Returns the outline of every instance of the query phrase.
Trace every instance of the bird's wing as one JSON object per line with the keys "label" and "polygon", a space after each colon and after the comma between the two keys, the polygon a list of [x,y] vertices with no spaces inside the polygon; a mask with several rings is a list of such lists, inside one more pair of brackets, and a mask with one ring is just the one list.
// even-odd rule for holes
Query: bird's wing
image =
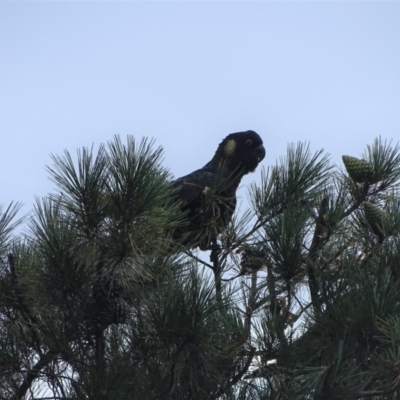
{"label": "bird's wing", "polygon": [[205,188],[210,187],[214,185],[216,179],[215,174],[206,170],[200,169],[195,171],[172,182],[173,187],[177,189],[176,195],[186,204],[184,205],[189,205],[193,202],[199,199],[203,192]]}

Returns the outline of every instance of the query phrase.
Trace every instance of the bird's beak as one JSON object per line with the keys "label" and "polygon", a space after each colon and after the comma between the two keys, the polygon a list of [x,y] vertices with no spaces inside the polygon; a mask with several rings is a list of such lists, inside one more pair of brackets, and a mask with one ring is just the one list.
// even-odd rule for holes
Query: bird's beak
{"label": "bird's beak", "polygon": [[258,160],[258,162],[260,162],[265,158],[266,152],[264,147],[262,144],[260,145],[254,149],[254,153],[256,156]]}

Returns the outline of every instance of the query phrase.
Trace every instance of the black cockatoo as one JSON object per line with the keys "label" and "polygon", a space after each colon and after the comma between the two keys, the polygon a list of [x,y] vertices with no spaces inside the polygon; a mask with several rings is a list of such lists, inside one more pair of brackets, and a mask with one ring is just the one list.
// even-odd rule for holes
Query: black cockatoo
{"label": "black cockatoo", "polygon": [[262,139],[256,132],[250,130],[230,134],[221,142],[213,158],[202,168],[195,171],[172,182],[175,189],[176,196],[182,203],[182,211],[187,213],[188,224],[175,232],[174,237],[183,245],[193,248],[199,246],[203,251],[211,248],[219,233],[224,229],[231,219],[236,207],[236,191],[243,176],[254,171],[258,165],[265,157],[265,150]]}

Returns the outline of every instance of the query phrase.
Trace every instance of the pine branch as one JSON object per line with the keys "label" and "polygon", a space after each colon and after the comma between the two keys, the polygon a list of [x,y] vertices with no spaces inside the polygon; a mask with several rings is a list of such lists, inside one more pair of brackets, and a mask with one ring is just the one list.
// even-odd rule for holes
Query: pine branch
{"label": "pine branch", "polygon": [[[237,384],[243,377],[247,372],[250,366],[254,356],[256,352],[256,348],[254,346],[250,346],[250,351],[245,364],[241,371],[238,372],[226,386],[230,388]],[[216,394],[212,397],[215,399],[219,398],[221,396],[225,393],[226,389],[222,387],[215,393]]]}
{"label": "pine branch", "polygon": [[18,303],[18,307],[22,313],[22,317],[27,324],[30,329],[33,338],[33,342],[36,344],[35,349],[40,356],[42,353],[40,342],[36,328],[39,324],[37,320],[34,316],[27,304],[27,303],[20,286],[16,269],[14,256],[11,252],[8,256],[8,259],[10,270],[12,282]]}
{"label": "pine branch", "polygon": [[244,328],[247,336],[246,339],[248,340],[251,336],[251,322],[253,313],[255,310],[257,290],[257,271],[253,271],[251,277],[251,284],[250,288],[248,301],[246,307],[245,319]]}
{"label": "pine branch", "polygon": [[272,315],[276,314],[277,306],[278,305],[276,291],[275,283],[275,279],[273,274],[272,267],[271,265],[267,265],[267,282],[268,290],[270,298],[270,311]]}
{"label": "pine branch", "polygon": [[318,253],[329,239],[329,233],[326,235],[323,234],[327,227],[326,225],[325,216],[327,210],[328,204],[328,199],[325,197],[321,202],[319,207],[318,214],[312,214],[315,222],[315,226],[314,233],[311,245],[309,251],[309,259],[307,267],[308,279],[310,293],[312,304],[315,309],[320,309],[321,303],[319,296],[319,285],[315,273],[314,263],[317,257]]}
{"label": "pine branch", "polygon": [[51,350],[44,354],[41,354],[39,360],[27,373],[24,380],[17,391],[16,396],[16,400],[22,400],[26,394],[29,389],[30,389],[33,382],[39,375],[42,369],[45,367],[57,357],[57,353]]}
{"label": "pine branch", "polygon": [[219,257],[220,249],[216,240],[215,238],[212,242],[212,248],[210,256],[210,260],[213,264],[213,268],[215,283],[216,294],[218,301],[222,302],[222,269],[220,264],[221,264]]}
{"label": "pine branch", "polygon": [[74,400],[76,399],[75,397],[71,397],[61,396],[63,397],[57,396],[51,396],[53,397],[48,397],[32,398],[32,400]]}
{"label": "pine branch", "polygon": [[[95,352],[96,368],[96,372],[97,378],[101,383],[102,381],[105,370],[105,342],[104,333],[103,329],[97,328],[95,335]],[[96,388],[100,390],[101,389],[96,387]]]}

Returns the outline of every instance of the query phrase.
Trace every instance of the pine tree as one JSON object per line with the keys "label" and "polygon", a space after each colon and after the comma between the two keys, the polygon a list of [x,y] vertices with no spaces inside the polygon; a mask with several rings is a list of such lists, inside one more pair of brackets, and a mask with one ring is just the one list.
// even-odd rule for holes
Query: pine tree
{"label": "pine tree", "polygon": [[[289,145],[286,156],[262,172],[261,184],[250,186],[250,209],[235,217],[218,239],[220,253],[209,260],[196,251],[176,243],[173,232],[187,222],[174,199],[170,173],[162,165],[162,150],[146,139],[138,143],[130,136],[124,145],[118,136],[97,150],[84,148],[75,157],[66,151],[63,156],[53,156],[48,172],[56,187],[53,193],[37,201],[32,214],[18,220],[19,203],[0,208],[0,399],[88,399],[92,400],[159,399],[393,399],[400,397],[399,367],[400,363],[400,146],[378,139],[359,157],[343,156],[344,168],[337,168],[322,150],[313,154],[307,144]],[[17,235],[15,228],[23,223],[26,229]]]}

